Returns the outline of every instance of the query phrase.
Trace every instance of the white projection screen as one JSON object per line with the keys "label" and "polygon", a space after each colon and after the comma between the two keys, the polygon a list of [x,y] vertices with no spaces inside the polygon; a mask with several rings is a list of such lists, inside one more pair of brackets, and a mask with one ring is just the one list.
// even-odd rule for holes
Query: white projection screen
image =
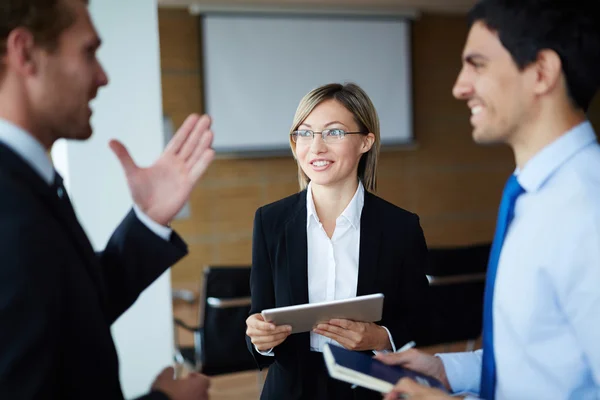
{"label": "white projection screen", "polygon": [[289,130],[300,99],[313,88],[331,82],[354,82],[361,86],[371,98],[380,116],[382,142],[383,146],[412,143],[412,116],[410,22],[402,18],[283,15],[224,14],[204,14],[202,26],[205,111],[212,116],[215,135],[214,146],[218,153],[259,154],[280,153],[288,149]]}

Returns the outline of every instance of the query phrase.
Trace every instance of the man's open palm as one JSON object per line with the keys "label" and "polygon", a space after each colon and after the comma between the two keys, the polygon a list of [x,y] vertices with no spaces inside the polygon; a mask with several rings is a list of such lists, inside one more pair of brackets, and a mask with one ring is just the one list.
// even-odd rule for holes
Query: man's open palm
{"label": "man's open palm", "polygon": [[158,160],[151,166],[147,168],[141,168],[136,165],[123,144],[115,140],[110,141],[110,147],[118,158],[124,170],[133,200],[143,212],[156,222],[162,225],[167,225],[180,210],[188,199],[193,188],[214,158],[215,152],[211,147],[213,138],[213,134],[210,128],[211,121],[209,117],[192,114],[185,121],[175,134]]}

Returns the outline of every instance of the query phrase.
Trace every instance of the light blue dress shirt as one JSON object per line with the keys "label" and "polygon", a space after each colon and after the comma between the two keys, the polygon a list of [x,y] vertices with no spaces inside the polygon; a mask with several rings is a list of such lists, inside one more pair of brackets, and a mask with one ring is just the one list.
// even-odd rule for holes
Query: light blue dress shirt
{"label": "light blue dress shirt", "polygon": [[[33,168],[49,186],[54,182],[55,172],[52,164],[43,145],[27,132],[9,121],[0,118],[0,142],[8,147],[18,155]],[[134,204],[133,209],[138,219],[147,227],[158,236],[165,240],[169,240],[172,232],[171,228],[161,225],[153,220]]]}
{"label": "light blue dress shirt", "polygon": [[[517,199],[515,210],[515,217],[508,231],[500,256],[493,303],[494,324],[493,329],[497,376],[496,400],[542,399],[600,399],[600,149],[591,124],[586,121],[565,134],[534,156],[521,171],[516,171],[519,183],[527,191]],[[479,393],[482,350],[468,353],[439,354],[454,392]]]}

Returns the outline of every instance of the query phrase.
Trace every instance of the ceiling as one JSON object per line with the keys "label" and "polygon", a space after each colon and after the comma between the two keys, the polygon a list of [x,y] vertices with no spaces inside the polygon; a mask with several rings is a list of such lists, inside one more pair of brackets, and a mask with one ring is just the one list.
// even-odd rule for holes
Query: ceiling
{"label": "ceiling", "polygon": [[304,10],[310,11],[312,9],[347,10],[351,9],[355,11],[364,10],[370,12],[400,12],[404,10],[420,12],[447,13],[465,13],[477,0],[158,0],[159,6],[168,7],[188,7],[194,5],[199,9],[218,9],[222,10],[231,9],[237,10],[241,9],[250,10],[254,8],[259,9],[283,10],[287,9]]}

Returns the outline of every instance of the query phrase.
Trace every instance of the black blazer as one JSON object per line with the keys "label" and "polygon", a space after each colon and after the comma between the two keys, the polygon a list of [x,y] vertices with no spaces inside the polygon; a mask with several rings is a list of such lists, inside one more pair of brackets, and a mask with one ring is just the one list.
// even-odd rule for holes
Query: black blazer
{"label": "black blazer", "polygon": [[[119,378],[119,368],[116,350],[111,335],[110,326],[136,300],[140,293],[170,266],[187,253],[186,244],[174,233],[170,242],[164,241],[149,230],[130,212],[112,236],[104,252],[96,254],[72,211],[25,161],[4,145],[0,146],[0,399],[103,399],[123,399]],[[147,399],[167,399],[162,393],[155,392],[143,397]]]}
{"label": "black blazer", "polygon": [[[361,216],[359,266],[357,296],[382,292],[385,296],[382,320],[377,323],[388,328],[397,346],[401,346],[412,340],[418,341],[424,329],[424,298],[428,285],[424,272],[427,250],[423,233],[417,216],[365,191],[364,205]],[[268,308],[308,303],[306,211],[306,190],[258,209],[254,221],[251,287],[252,304],[250,313],[254,314]],[[307,376],[307,356],[310,347],[309,332],[289,336],[283,343],[274,349],[274,357],[263,356],[257,353],[247,336],[248,346],[260,368],[270,366],[261,398],[276,399],[302,399],[303,388],[311,384]]]}

